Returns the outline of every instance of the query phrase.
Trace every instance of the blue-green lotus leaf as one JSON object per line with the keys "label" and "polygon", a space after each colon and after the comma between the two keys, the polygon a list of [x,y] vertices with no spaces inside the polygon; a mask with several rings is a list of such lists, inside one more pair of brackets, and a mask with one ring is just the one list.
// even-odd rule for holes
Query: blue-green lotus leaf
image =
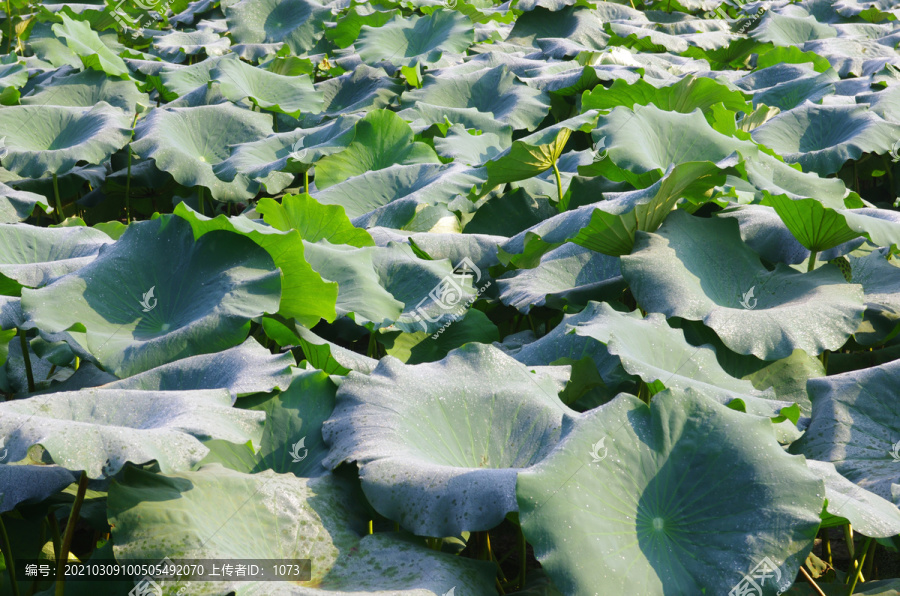
{"label": "blue-green lotus leaf", "polygon": [[[265,414],[232,408],[232,397],[224,390],[170,392],[108,389],[88,389],[79,391],[46,394],[0,404],[0,434],[7,437],[8,461],[15,462],[30,456],[40,461],[47,460],[74,471],[84,470],[90,479],[114,476],[128,461],[139,465],[155,460],[163,471],[185,470],[198,463],[208,451],[200,441],[210,438],[218,438],[234,442],[259,444],[265,419]],[[39,459],[31,448],[38,445],[44,450]]]}
{"label": "blue-green lotus leaf", "polygon": [[[231,44],[230,39],[208,29],[203,29],[191,32],[177,31],[154,37],[152,44],[153,48],[166,60],[172,60],[181,61],[185,55],[193,55],[204,53],[208,56],[219,56],[228,52]],[[177,60],[180,56],[181,60]]]}
{"label": "blue-green lotus leaf", "polygon": [[133,114],[152,105],[147,94],[139,91],[134,81],[113,79],[100,72],[92,70],[86,70],[81,72],[52,77],[49,81],[36,85],[29,94],[21,98],[21,105],[50,105],[91,107],[99,103],[104,102]]}
{"label": "blue-green lotus leaf", "polygon": [[140,120],[135,130],[136,141],[132,144],[133,151],[142,157],[153,159],[158,168],[169,173],[180,184],[191,187],[202,186],[209,189],[213,198],[225,201],[240,201],[255,197],[261,185],[240,173],[227,182],[215,176],[214,167],[230,156],[231,146],[259,140],[273,133],[270,116],[240,108],[232,104],[224,105],[158,109],[152,111],[147,117]]}
{"label": "blue-green lotus leaf", "polygon": [[113,76],[127,76],[129,72],[127,67],[117,53],[123,47],[118,44],[114,44],[119,47],[115,49],[108,46],[87,22],[70,19],[67,15],[61,14],[62,24],[52,24],[52,31],[59,38],[63,39],[70,50],[78,56],[86,67],[102,71]]}
{"label": "blue-green lotus leaf", "polygon": [[649,406],[627,393],[581,416],[555,450],[533,468],[519,472],[517,495],[522,526],[537,558],[562,594],[572,596],[595,593],[599,586],[614,592],[659,596],[671,594],[726,594],[766,556],[780,572],[777,580],[768,582],[762,594],[771,595],[788,587],[813,545],[824,500],[823,484],[806,466],[802,458],[787,455],[775,439],[769,419],[747,416],[712,401],[697,392],[668,390],[655,396]]}
{"label": "blue-green lotus leaf", "polygon": [[324,34],[323,22],[329,15],[328,9],[316,0],[243,0],[229,3],[225,10],[229,32],[238,43],[263,43],[284,42],[294,54],[302,54],[313,47]]}
{"label": "blue-green lotus leaf", "polygon": [[0,513],[11,511],[21,504],[38,503],[55,494],[70,484],[76,481],[76,477],[71,471],[58,466],[36,465],[5,465],[0,468]]}
{"label": "blue-green lotus leaf", "polygon": [[457,12],[448,10],[438,10],[427,16],[396,16],[390,21],[380,27],[362,26],[358,39],[354,44],[362,60],[371,65],[385,60],[395,65],[410,66],[416,63],[428,65],[437,63],[445,52],[460,54],[465,52],[474,41],[474,31],[472,22],[465,16]]}
{"label": "blue-green lotus leaf", "polygon": [[287,389],[291,381],[291,369],[296,363],[289,353],[273,355],[251,337],[240,345],[220,352],[199,355],[173,361],[135,375],[103,385],[102,389],[135,389],[151,391],[186,391],[208,389],[226,389],[235,397],[258,393],[264,393],[279,389]]}
{"label": "blue-green lotus leaf", "polygon": [[542,256],[539,264],[534,269],[522,269],[508,273],[498,280],[501,301],[516,308],[526,314],[535,306],[559,307],[567,303],[579,305],[606,292],[613,294],[624,287],[619,266],[619,259],[596,252],[571,243],[566,243]]}
{"label": "blue-green lotus leaf", "polygon": [[305,115],[300,117],[305,127],[324,118],[333,118],[359,112],[365,112],[386,107],[394,102],[395,98],[404,90],[404,86],[388,76],[383,69],[370,67],[361,63],[352,71],[316,84],[316,90],[322,93],[324,104],[321,114],[313,116]]}
{"label": "blue-green lotus leaf", "polygon": [[811,354],[840,348],[857,328],[863,311],[862,286],[847,283],[836,266],[827,265],[805,274],[780,263],[771,271],[764,267],[757,254],[741,241],[737,222],[731,219],[699,219],[679,210],[672,213],[656,234],[638,232],[633,254],[621,257],[622,272],[639,304],[648,311],[701,322],[714,330],[728,348],[740,354],[751,354],[763,360],[776,360],[787,357],[797,348]]}
{"label": "blue-green lotus leaf", "polygon": [[60,277],[77,270],[91,262],[96,258],[102,247],[113,241],[101,231],[85,227],[43,228],[22,224],[0,224],[0,292],[18,295],[17,287],[41,287]]}
{"label": "blue-green lotus leaf", "polygon": [[789,163],[799,163],[805,171],[812,171],[823,177],[838,171],[846,161],[860,158],[863,153],[887,153],[900,135],[900,126],[885,121],[865,106],[847,105],[817,105],[807,102],[802,105],[779,115],[752,131],[753,139],[773,149]]}
{"label": "blue-green lotus leaf", "polygon": [[[119,240],[88,265],[40,290],[23,290],[23,309],[32,324],[49,333],[68,332],[74,342],[91,354],[104,368],[120,377],[132,375],[187,356],[215,352],[237,345],[245,340],[250,318],[277,311],[281,292],[280,273],[267,253],[249,240],[225,231],[209,232],[195,241],[190,224],[179,217],[165,216],[155,220],[131,224]],[[63,302],[68,308],[57,308]]]}
{"label": "blue-green lotus leaf", "polygon": [[485,530],[498,524],[508,512],[516,510],[515,489],[517,471],[530,467],[547,455],[559,440],[564,423],[573,413],[556,396],[561,387],[551,377],[536,373],[492,347],[470,343],[454,351],[440,362],[406,366],[391,357],[385,357],[369,376],[351,372],[339,389],[334,414],[324,425],[323,435],[332,448],[325,464],[333,468],[343,462],[358,462],[364,493],[377,511],[419,535],[446,536],[469,530]]}
{"label": "blue-green lotus leaf", "polygon": [[255,67],[236,59],[224,59],[217,62],[215,67],[210,73],[211,78],[219,83],[223,95],[233,102],[238,102],[249,97],[255,105],[270,111],[287,114],[296,118],[301,112],[318,113],[322,110],[324,103],[322,93],[314,89],[312,82],[308,75],[294,76],[281,75],[261,68]]}
{"label": "blue-green lotus leaf", "polygon": [[103,102],[89,108],[43,105],[10,106],[0,109],[0,130],[4,131],[5,141],[8,152],[0,161],[4,168],[24,178],[40,178],[50,173],[61,176],[74,170],[79,161],[98,165],[107,160],[109,156],[123,147],[131,139],[131,119],[126,113]]}
{"label": "blue-green lotus leaf", "polygon": [[354,491],[332,475],[319,478],[302,478],[269,470],[250,475],[209,464],[197,471],[163,475],[130,468],[111,485],[108,503],[116,557],[145,559],[226,557],[231,558],[311,559],[311,582],[269,582],[224,580],[217,582],[165,582],[166,592],[183,588],[201,590],[205,593],[234,593],[239,596],[263,593],[274,596],[349,596],[362,592],[403,596],[441,596],[455,591],[461,595],[494,596],[494,565],[438,552],[413,541],[408,535],[385,533],[365,536],[365,519],[359,514],[362,509]]}
{"label": "blue-green lotus leaf", "polygon": [[900,373],[900,361],[893,361],[878,366],[817,379],[810,379],[807,385],[812,403],[812,420],[804,436],[790,448],[793,453],[801,453],[813,459],[833,463],[840,474],[864,488],[896,504],[900,501],[900,478],[897,471],[897,463],[900,458],[900,412],[894,398]]}
{"label": "blue-green lotus leaf", "polygon": [[23,221],[35,213],[35,209],[38,208],[45,213],[50,212],[48,199],[42,195],[36,193],[16,190],[0,182],[0,223],[6,224]]}
{"label": "blue-green lotus leaf", "polygon": [[505,64],[472,73],[446,76],[426,74],[422,88],[406,92],[401,97],[401,107],[408,108],[410,112],[417,112],[422,108],[417,104],[426,104],[446,113],[452,122],[456,121],[455,114],[459,111],[473,108],[485,115],[491,115],[497,122],[511,126],[515,129],[534,130],[548,113],[550,105],[549,95],[519,81]]}

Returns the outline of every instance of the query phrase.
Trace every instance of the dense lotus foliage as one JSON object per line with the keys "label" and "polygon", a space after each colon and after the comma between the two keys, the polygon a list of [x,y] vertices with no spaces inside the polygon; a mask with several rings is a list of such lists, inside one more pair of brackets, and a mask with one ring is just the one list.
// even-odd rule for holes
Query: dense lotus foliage
{"label": "dense lotus foliage", "polygon": [[[5,0],[0,10],[0,596],[348,595],[447,596],[795,596],[900,595],[900,8],[894,0],[256,0],[122,0],[69,3]],[[138,574],[80,578],[53,575],[68,564],[168,560],[308,559],[310,576],[275,579]]]}

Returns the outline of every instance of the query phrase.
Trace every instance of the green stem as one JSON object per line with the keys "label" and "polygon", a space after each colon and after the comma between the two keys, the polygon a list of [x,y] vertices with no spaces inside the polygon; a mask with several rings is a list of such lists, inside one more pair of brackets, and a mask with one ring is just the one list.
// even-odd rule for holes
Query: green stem
{"label": "green stem", "polygon": [[518,589],[524,589],[526,580],[527,549],[527,543],[521,526],[519,526],[518,543],[520,558],[520,568],[518,582],[517,580]]}
{"label": "green stem", "polygon": [[851,559],[855,559],[855,549],[853,537],[853,530],[851,524],[847,524],[842,527],[844,534],[846,545]]}
{"label": "green stem", "polygon": [[823,543],[828,564],[833,567],[833,559],[830,538],[829,533],[829,529],[825,529],[823,535]]}
{"label": "green stem", "polygon": [[853,580],[850,586],[849,594],[852,595],[858,582],[862,575],[862,568],[868,553],[869,546],[873,539],[868,537],[861,551],[861,555],[858,561],[856,571],[854,575]]}
{"label": "green stem", "polygon": [[[13,53],[12,47],[13,31],[13,23],[10,0],[6,0],[6,13],[8,25],[8,33],[7,50],[7,54]],[[16,46],[16,50],[18,49]]]}
{"label": "green stem", "polygon": [[309,179],[308,168],[304,173],[304,192],[309,195]]}
{"label": "green stem", "polygon": [[199,212],[201,215],[205,215],[204,208],[204,192],[205,188],[202,186],[200,186],[198,192],[198,198]]}
{"label": "green stem", "polygon": [[867,577],[870,581],[874,579],[873,572],[875,553],[876,548],[878,543],[876,541],[872,541],[870,548],[868,552],[868,556],[865,567],[863,570],[864,577]]}
{"label": "green stem", "polygon": [[649,386],[641,379],[638,392],[638,398],[645,402],[645,403],[650,404],[651,398]]}
{"label": "green stem", "polygon": [[567,206],[563,204],[563,195],[561,179],[560,172],[555,161],[552,165],[556,182],[558,194],[558,208],[560,212],[565,211]]}
{"label": "green stem", "polygon": [[817,254],[817,251],[811,251],[810,254],[807,267],[807,272],[809,272],[813,270],[815,266]]}
{"label": "green stem", "polygon": [[57,218],[57,223],[62,223],[64,218],[64,214],[62,208],[58,185],[58,179],[56,174],[53,174],[52,179],[56,210]]}
{"label": "green stem", "polygon": [[[130,188],[131,178],[132,156],[132,150],[131,145],[129,142],[128,151],[127,174],[125,194],[126,216],[126,223],[130,224],[132,219],[130,203]],[[134,130],[138,116],[136,111],[132,125],[132,139],[134,135]]]}
{"label": "green stem", "polygon": [[29,393],[33,393],[35,390],[35,386],[29,350],[29,345],[25,335],[24,329],[19,331],[20,344],[22,352],[25,368]]}
{"label": "green stem", "polygon": [[15,573],[14,563],[11,546],[5,526],[2,519],[2,515],[0,515],[0,539],[3,542],[0,545],[4,559],[6,568],[9,574],[12,588],[13,596],[19,596],[19,591]]}
{"label": "green stem", "polygon": [[367,356],[371,358],[378,358],[377,353],[377,346],[374,328],[370,333],[367,352]]}
{"label": "green stem", "polygon": [[79,518],[79,513],[85,497],[88,480],[86,472],[82,471],[78,486],[77,493],[71,509],[57,562],[55,596],[64,596],[65,588],[65,582],[64,577],[65,565],[68,560],[69,551],[75,531],[75,527]]}
{"label": "green stem", "polygon": [[61,551],[61,537],[59,531],[59,527],[55,515],[51,512],[46,519],[50,529],[51,539],[54,549],[54,557],[58,558]]}

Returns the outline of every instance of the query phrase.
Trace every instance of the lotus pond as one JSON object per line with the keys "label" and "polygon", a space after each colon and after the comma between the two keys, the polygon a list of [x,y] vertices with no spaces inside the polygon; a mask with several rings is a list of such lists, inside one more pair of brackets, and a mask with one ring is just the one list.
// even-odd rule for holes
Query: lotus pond
{"label": "lotus pond", "polygon": [[900,595],[900,14],[894,0],[510,0],[125,0],[66,3],[2,0],[0,30],[0,596],[324,595],[473,596],[795,596]]}

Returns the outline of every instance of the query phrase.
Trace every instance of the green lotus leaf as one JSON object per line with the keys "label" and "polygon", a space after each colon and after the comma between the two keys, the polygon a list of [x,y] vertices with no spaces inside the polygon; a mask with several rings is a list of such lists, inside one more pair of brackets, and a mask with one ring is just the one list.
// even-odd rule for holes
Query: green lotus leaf
{"label": "green lotus leaf", "polygon": [[859,159],[863,153],[887,153],[900,135],[900,125],[888,123],[864,106],[850,105],[817,105],[807,102],[801,106],[780,114],[751,132],[753,139],[773,149],[789,163],[799,163],[805,171],[812,171],[823,177],[838,171],[846,161]]}
{"label": "green lotus leaf", "polygon": [[659,179],[671,166],[689,162],[710,162],[725,165],[736,151],[746,158],[756,157],[760,152],[754,143],[721,134],[711,127],[700,111],[685,114],[660,110],[654,105],[647,105],[634,111],[620,106],[613,109],[608,115],[600,117],[598,128],[592,134],[596,144],[606,148],[609,158],[579,169],[581,173],[587,175],[601,174],[613,180],[625,180],[640,188],[648,186]]}
{"label": "green lotus leaf", "polygon": [[151,391],[187,391],[209,389],[226,389],[235,397],[287,388],[290,383],[291,369],[296,363],[290,354],[273,355],[252,338],[248,338],[245,342],[232,348],[211,354],[204,354],[173,361],[133,376],[102,385],[102,389],[129,389]]}
{"label": "green lotus leaf", "polygon": [[826,72],[820,73],[813,68],[805,65],[792,65],[778,64],[755,72],[736,83],[744,90],[753,93],[753,102],[755,106],[765,105],[778,108],[783,111],[790,110],[802,104],[807,100],[815,102],[835,93],[835,84],[841,79],[830,67]]}
{"label": "green lotus leaf", "polygon": [[862,488],[840,475],[832,463],[807,460],[807,466],[824,481],[827,502],[826,506],[827,514],[833,517],[824,519],[823,527],[842,525],[850,522],[854,529],[869,537],[888,538],[900,534],[900,510],[892,503]]}
{"label": "green lotus leaf", "polygon": [[856,193],[852,193],[839,178],[824,178],[814,173],[801,171],[761,151],[754,159],[745,160],[740,167],[746,171],[746,178],[749,183],[747,190],[751,193],[753,202],[761,202],[765,197],[765,191],[772,195],[783,194],[793,199],[815,198],[827,207],[838,209],[846,207],[859,207],[864,206]]}
{"label": "green lotus leaf", "polygon": [[328,471],[321,464],[327,453],[321,434],[321,425],[331,414],[334,407],[335,386],[325,372],[314,370],[304,371],[295,371],[288,387],[276,394],[261,394],[243,398],[236,404],[241,408],[253,411],[263,411],[266,415],[266,423],[258,453],[245,444],[237,444],[221,440],[208,441],[205,445],[211,450],[201,464],[216,462],[235,470],[246,473],[257,473],[264,470],[273,470],[278,473],[290,473],[303,477],[313,477],[325,475]]}
{"label": "green lotus leaf", "polygon": [[831,67],[827,60],[811,52],[805,52],[796,47],[776,47],[759,55],[756,61],[756,69],[758,70],[781,64],[793,64],[812,63],[815,70],[821,73],[829,70]]}
{"label": "green lotus leaf", "polygon": [[0,404],[0,434],[7,437],[6,446],[9,450],[9,461],[22,461],[33,446],[40,445],[49,461],[71,470],[84,470],[89,478],[113,477],[127,462],[139,464],[156,461],[164,472],[188,469],[200,461],[208,451],[201,441],[212,437],[239,443],[250,441],[259,445],[265,419],[264,414],[231,408],[232,399],[227,391],[219,390],[170,392],[108,389],[87,389],[41,395]]}
{"label": "green lotus leaf", "polygon": [[[411,220],[419,205],[447,204],[459,195],[467,195],[475,186],[483,183],[484,179],[478,172],[458,165],[425,163],[410,165],[394,165],[359,175],[321,191],[314,191],[313,196],[321,204],[342,206],[355,225],[362,227],[371,227],[375,225],[386,225],[381,219],[388,216],[387,227],[401,228]],[[388,225],[392,220],[398,225]]]}
{"label": "green lotus leaf", "polygon": [[177,31],[172,32],[153,38],[152,47],[165,59],[179,61],[184,60],[183,55],[193,55],[204,53],[208,56],[219,56],[228,52],[231,45],[230,39],[208,29],[203,29],[191,32]]}
{"label": "green lotus leaf", "polygon": [[514,236],[523,231],[538,224],[542,221],[559,214],[556,206],[547,198],[535,197],[523,189],[519,188],[502,196],[488,198],[486,202],[480,205],[472,218],[466,224],[464,230],[467,234],[488,234],[504,237]]}
{"label": "green lotus leaf", "polygon": [[446,261],[435,261],[418,258],[408,245],[392,243],[385,247],[372,246],[359,248],[346,245],[334,245],[324,239],[316,243],[305,242],[306,257],[312,267],[326,279],[338,282],[339,288],[336,310],[339,315],[354,313],[354,320],[361,325],[370,322],[377,328],[393,325],[406,332],[423,331],[433,333],[453,316],[454,310],[475,295],[470,275],[454,275],[453,267]]}
{"label": "green lotus leaf", "polygon": [[[470,125],[457,118],[459,113],[473,108],[484,115],[490,115],[495,122],[521,129],[535,130],[547,114],[550,106],[549,95],[519,81],[505,64],[462,75],[444,76],[425,74],[422,88],[405,92],[401,97],[401,108],[411,108],[409,112],[418,112],[431,106],[440,113],[448,115],[451,122],[462,122],[469,128],[483,128]],[[550,143],[552,139],[546,139],[543,143]]]}
{"label": "green lotus leaf", "polygon": [[406,364],[417,364],[441,360],[451,351],[470,342],[489,344],[500,339],[498,328],[485,314],[476,309],[469,309],[459,318],[454,320],[434,334],[422,331],[408,332],[381,332],[376,340],[385,347],[386,354],[396,358]]}
{"label": "green lotus leaf", "polygon": [[[768,261],[795,264],[808,261],[810,253],[794,236],[774,208],[764,205],[741,205],[717,213],[718,217],[735,218],[740,223],[742,240],[755,252]],[[864,238],[858,238],[821,252],[818,256],[818,261],[828,261],[846,254],[863,242]],[[821,230],[808,230],[811,235],[824,235]],[[803,226],[803,219],[797,223]]]}
{"label": "green lotus leaf", "polygon": [[267,336],[281,346],[299,346],[306,361],[314,367],[331,375],[345,376],[351,370],[367,374],[374,369],[378,361],[321,338],[308,329],[298,324],[287,324],[266,316],[263,320],[263,326]]}
{"label": "green lotus leaf", "polygon": [[320,3],[313,0],[243,0],[226,6],[227,28],[237,43],[267,43],[284,42],[290,49],[293,54],[302,54],[313,47],[323,34],[324,28],[322,24],[329,14],[328,9]]}
{"label": "green lotus leaf", "polygon": [[[806,468],[803,459],[786,454],[775,440],[770,420],[742,415],[695,392],[669,390],[655,396],[649,406],[627,394],[586,413],[575,422],[565,441],[532,469],[520,471],[516,490],[522,527],[538,559],[563,595],[593,593],[599,585],[619,593],[662,594],[725,594],[766,557],[779,569],[779,579],[766,585],[764,594],[774,594],[777,588],[787,588],[813,546],[824,498],[822,482]],[[698,446],[716,444],[715,452]]]}
{"label": "green lotus leaf", "polygon": [[60,176],[73,171],[79,162],[99,164],[107,160],[111,154],[124,147],[131,137],[131,123],[128,114],[101,101],[91,108],[41,105],[11,106],[0,109],[0,130],[4,131],[8,153],[2,159],[2,167],[24,178],[40,178],[50,173]]}
{"label": "green lotus leaf", "polygon": [[353,177],[398,164],[442,163],[432,147],[422,142],[414,141],[414,135],[408,124],[396,114],[388,110],[380,109],[368,113],[355,124],[355,137],[346,150],[321,158],[316,165],[316,187],[322,190]]}
{"label": "green lotus leaf", "polygon": [[[603,30],[602,24],[604,15],[584,5],[565,7],[560,10],[551,10],[540,6],[517,18],[512,30],[506,38],[507,42],[519,44],[523,46],[537,46],[539,40],[550,38],[566,39],[580,44],[595,51],[605,47],[609,37]],[[625,14],[630,7],[617,6],[611,10],[620,13],[614,17],[611,13],[606,20],[617,18],[645,20],[643,13],[635,10]]]}
{"label": "green lotus leaf", "polygon": [[173,212],[188,221],[193,229],[196,238],[217,230],[225,230],[246,236],[269,254],[282,274],[282,295],[278,313],[286,317],[293,318],[310,328],[322,319],[333,321],[335,317],[335,302],[338,291],[337,284],[325,280],[307,264],[301,235],[295,230],[284,232],[270,226],[263,225],[245,217],[227,217],[220,215],[212,219],[202,216],[181,202]]}
{"label": "green lotus leaf", "polygon": [[900,361],[893,361],[881,365],[818,379],[810,379],[807,386],[812,402],[812,420],[804,436],[790,448],[793,453],[801,453],[812,459],[833,463],[840,474],[863,488],[897,504],[900,499],[900,483],[897,476],[898,444],[900,433],[900,412],[893,397],[900,369]]}
{"label": "green lotus leaf", "polygon": [[589,298],[607,295],[611,298],[620,293],[624,286],[617,258],[598,253],[573,244],[567,243],[543,255],[536,268],[513,271],[498,279],[501,301],[526,314],[535,306],[561,307],[566,304],[575,305],[585,304]]}
{"label": "green lotus leaf", "polygon": [[655,234],[637,233],[634,253],[621,257],[622,272],[639,304],[648,311],[698,321],[713,329],[728,348],[740,354],[751,354],[763,360],[776,360],[787,357],[797,348],[815,356],[825,350],[835,350],[842,346],[858,326],[863,310],[863,295],[861,285],[847,284],[837,267],[825,266],[804,275],[779,262],[772,272],[765,268],[757,255],[741,241],[737,222],[730,219],[700,219],[676,210]]}
{"label": "green lotus leaf", "polygon": [[[155,220],[131,224],[120,239],[89,264],[40,290],[23,290],[23,310],[32,324],[49,333],[67,332],[74,342],[91,354],[107,370],[120,377],[133,375],[186,356],[215,352],[237,345],[246,338],[250,318],[277,311],[281,292],[280,274],[270,256],[251,241],[221,230],[195,239],[190,224],[179,217],[165,216]],[[57,307],[62,303],[68,305],[64,310]]]}
{"label": "green lotus leaf", "polygon": [[67,15],[61,13],[62,24],[52,24],[52,31],[59,38],[63,39],[70,50],[80,57],[85,67],[100,70],[112,76],[127,77],[130,72],[124,62],[117,54],[115,50],[107,46],[96,32],[92,30],[89,23],[70,19]]}
{"label": "green lotus leaf", "polygon": [[417,63],[427,65],[434,64],[439,61],[445,52],[460,54],[465,52],[474,42],[474,30],[472,22],[466,17],[454,11],[438,10],[430,15],[424,16],[413,15],[404,17],[397,15],[390,21],[378,27],[363,25],[358,38],[354,44],[363,62],[370,64],[386,61],[398,66],[411,66]]}
{"label": "green lotus leaf", "polygon": [[324,464],[333,468],[343,462],[358,462],[364,494],[377,511],[419,535],[442,536],[456,535],[461,531],[489,529],[500,523],[508,512],[516,510],[515,495],[516,473],[545,458],[559,439],[563,423],[573,413],[556,397],[560,388],[552,377],[536,374],[493,347],[469,343],[435,364],[404,365],[392,357],[384,357],[370,376],[351,373],[338,389],[336,411],[323,427],[323,436],[332,448]]}
{"label": "green lotus leaf", "polygon": [[34,90],[20,100],[22,105],[47,105],[92,107],[100,102],[104,102],[133,114],[152,105],[147,94],[139,91],[134,81],[111,79],[101,72],[90,70],[53,77],[48,82],[35,85]]}
{"label": "green lotus leaf", "polygon": [[108,236],[100,231],[82,227],[62,228],[43,228],[22,224],[0,224],[0,294],[19,295],[22,287],[41,287],[88,264],[96,258],[102,247],[112,242]]}
{"label": "green lotus leaf", "polygon": [[546,171],[557,164],[571,135],[571,129],[564,128],[559,131],[554,139],[549,144],[534,145],[518,140],[514,141],[508,151],[502,155],[492,159],[486,165],[488,179],[483,190],[488,190],[502,184],[528,179]]}
{"label": "green lotus leaf", "polygon": [[363,25],[376,28],[385,24],[398,14],[398,9],[380,10],[370,5],[351,5],[347,11],[337,20],[334,28],[326,30],[325,36],[340,48],[350,47],[358,38]]}
{"label": "green lotus leaf", "polygon": [[288,76],[277,74],[261,68],[254,67],[237,59],[225,59],[218,61],[210,73],[211,78],[218,82],[223,95],[233,102],[238,102],[249,97],[255,105],[271,111],[287,114],[296,118],[303,112],[317,113],[321,111],[324,105],[322,93],[314,89],[312,82],[308,75]]}
{"label": "green lotus leaf", "polygon": [[139,122],[135,130],[136,141],[132,143],[132,150],[141,157],[152,158],[159,169],[169,173],[178,183],[188,187],[201,186],[209,189],[213,198],[226,201],[240,201],[255,197],[260,185],[244,175],[238,173],[231,182],[226,182],[214,175],[214,167],[229,157],[231,145],[256,141],[272,133],[270,116],[239,108],[231,103],[224,105],[156,109]]}
{"label": "green lotus leaf", "polygon": [[76,481],[75,475],[70,471],[62,467],[41,465],[5,465],[0,468],[0,513],[11,511],[21,504],[38,503],[57,493],[72,483]]}
{"label": "green lotus leaf", "polygon": [[6,94],[8,89],[18,89],[27,83],[29,77],[27,68],[25,64],[20,62],[15,61],[10,63],[5,63],[0,66],[0,89],[4,89],[0,97]]}
{"label": "green lotus leaf", "polygon": [[699,78],[688,75],[672,85],[658,88],[642,80],[629,84],[623,79],[615,80],[610,88],[598,86],[592,91],[585,91],[582,97],[582,110],[599,109],[607,110],[618,106],[622,106],[633,109],[635,105],[647,105],[651,103],[663,110],[690,113],[699,108],[705,113],[714,104],[721,102],[728,110],[750,113],[752,108],[741,91],[731,89],[727,86],[710,78]]}
{"label": "green lotus leaf", "polygon": [[854,75],[858,77],[863,76],[864,71],[873,60],[891,60],[896,56],[892,49],[873,40],[865,39],[855,39],[845,36],[811,41],[804,43],[801,49],[814,53],[828,60],[832,67],[843,79]]}
{"label": "green lotus leaf", "polygon": [[774,393],[755,390],[751,382],[732,377],[718,364],[715,346],[708,344],[695,347],[687,342],[683,331],[668,326],[663,315],[654,312],[642,319],[635,317],[636,313],[620,313],[603,304],[595,319],[580,323],[572,329],[574,333],[592,338],[604,344],[610,354],[619,358],[628,374],[636,375],[649,385],[658,381],[668,388],[683,390],[692,387],[700,394],[726,405],[734,399],[742,399],[748,412],[764,416],[771,416],[789,403],[774,401]]}
{"label": "green lotus leaf", "polygon": [[783,195],[778,195],[768,198],[767,203],[773,207],[783,222],[800,244],[804,246],[807,250],[817,252],[833,248],[858,237],[859,233],[849,228],[844,217],[841,213],[826,207],[820,202],[814,199],[805,199],[793,200]]}
{"label": "green lotus leaf", "polygon": [[344,244],[356,247],[373,246],[375,243],[370,234],[364,230],[355,227],[351,224],[342,207],[335,205],[321,205],[306,193],[298,195],[284,195],[279,203],[272,199],[262,198],[257,205],[257,211],[266,223],[279,230],[286,231],[296,228],[304,240],[315,243],[323,239],[332,244]]}
{"label": "green lotus leaf", "polygon": [[[365,520],[356,513],[360,508],[352,491],[333,476],[309,479],[266,471],[256,474],[243,474],[212,463],[197,471],[164,476],[131,468],[111,486],[108,502],[116,558],[234,558],[311,559],[311,582],[256,582],[250,581],[190,582],[191,589],[207,593],[232,593],[245,596],[263,591],[274,596],[340,596],[365,591],[384,594],[440,596],[455,588],[474,596],[491,596],[494,592],[494,566],[485,563],[436,552],[394,534],[381,533],[363,537]],[[179,582],[166,583],[166,592],[178,590]]]}
{"label": "green lotus leaf", "polygon": [[263,139],[237,145],[228,158],[212,167],[215,175],[222,180],[231,181],[239,174],[245,175],[266,185],[274,187],[280,185],[288,186],[294,179],[294,175],[282,173],[285,171],[308,170],[311,164],[323,157],[343,150],[350,144],[354,135],[353,125],[360,117],[353,115],[341,116],[318,127],[305,129],[301,128],[290,132],[271,135]]}

